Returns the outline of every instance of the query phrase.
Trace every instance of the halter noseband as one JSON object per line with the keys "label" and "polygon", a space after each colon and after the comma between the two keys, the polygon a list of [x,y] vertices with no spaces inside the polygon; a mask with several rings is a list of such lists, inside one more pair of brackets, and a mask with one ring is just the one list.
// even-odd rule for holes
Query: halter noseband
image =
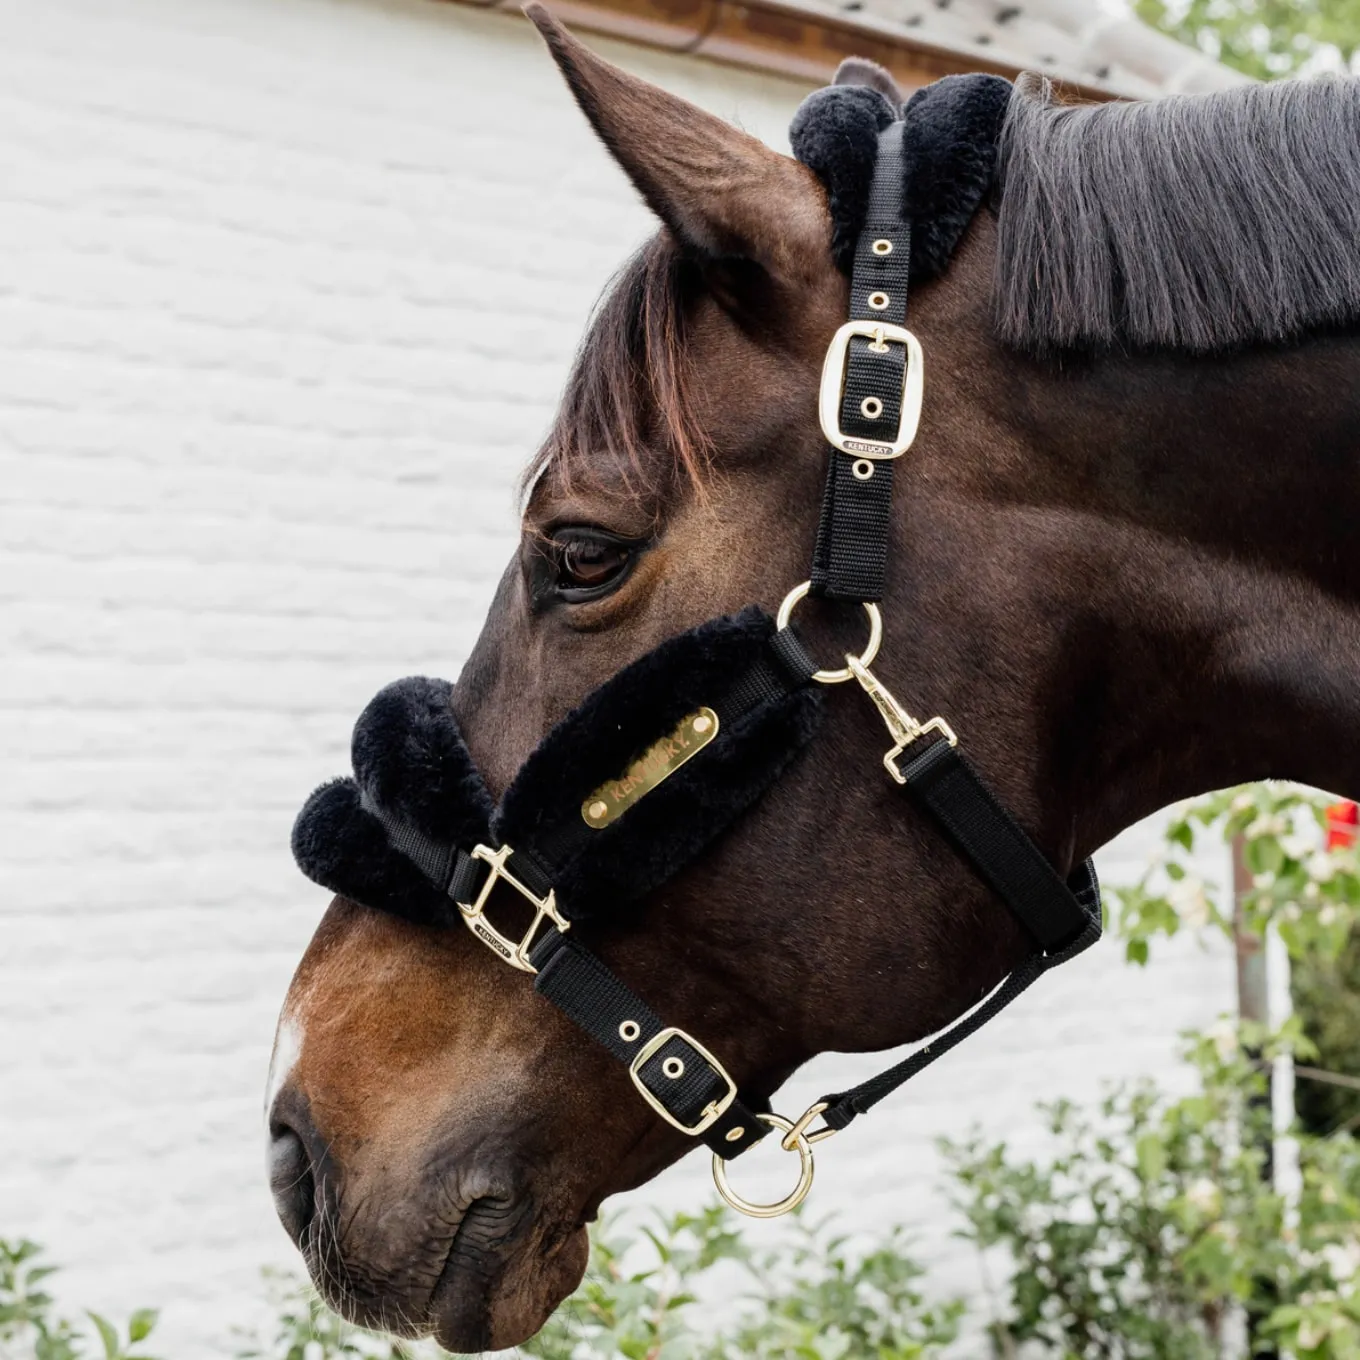
{"label": "halter noseband", "polygon": [[[1099,890],[1089,859],[1065,883],[963,755],[955,732],[941,716],[922,723],[908,712],[869,669],[878,654],[894,463],[914,440],[923,398],[923,352],[905,325],[912,233],[905,210],[904,123],[898,117],[881,130],[866,216],[854,250],[849,321],[834,335],[826,358],[818,403],[822,429],[832,449],[810,578],[788,593],[774,621],[755,607],[673,638],[611,679],[545,737],[494,809],[451,715],[445,682],[405,681],[382,691],[355,730],[355,778],[322,786],[303,809],[294,831],[294,854],[310,878],[367,905],[438,923],[460,918],[477,938],[628,1068],[636,1092],[665,1123],[711,1147],[716,1188],[730,1205],[752,1216],[775,1217],[799,1205],[813,1183],[813,1145],[832,1136],[996,1014],[1044,972],[1088,948],[1101,934]],[[794,1121],[741,1094],[719,1058],[689,1033],[666,1023],[570,932],[574,922],[639,899],[694,860],[763,793],[814,734],[822,713],[822,688],[854,680],[885,721],[892,744],[882,759],[887,773],[934,822],[1023,925],[1035,949],[982,1003],[900,1063],[852,1089],[824,1096]],[[863,605],[871,629],[864,651],[833,671],[817,668],[791,626],[792,611],[808,595]],[[772,1130],[799,1159],[798,1183],[774,1204],[749,1204],[728,1184],[726,1164]],[[522,905],[514,930],[501,918],[507,894]]]}

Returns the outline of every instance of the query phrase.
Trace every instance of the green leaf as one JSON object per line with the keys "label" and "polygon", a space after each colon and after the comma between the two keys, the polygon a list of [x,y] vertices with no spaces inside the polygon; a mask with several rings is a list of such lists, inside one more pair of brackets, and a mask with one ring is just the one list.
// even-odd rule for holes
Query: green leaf
{"label": "green leaf", "polygon": [[159,1316],[159,1310],[153,1309],[138,1309],[132,1315],[129,1322],[128,1333],[129,1341],[134,1344],[143,1340],[151,1334],[157,1324]]}
{"label": "green leaf", "polygon": [[122,1349],[117,1331],[112,1324],[100,1315],[87,1309],[87,1314],[95,1326],[100,1338],[104,1350],[105,1360],[118,1360]]}

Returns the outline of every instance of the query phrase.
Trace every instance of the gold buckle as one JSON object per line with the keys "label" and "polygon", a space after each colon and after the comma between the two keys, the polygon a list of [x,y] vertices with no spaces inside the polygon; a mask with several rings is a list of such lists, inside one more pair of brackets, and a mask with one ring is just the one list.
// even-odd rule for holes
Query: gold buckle
{"label": "gold buckle", "polygon": [[949,725],[942,717],[936,717],[923,724],[910,715],[860,659],[847,655],[847,667],[878,709],[895,744],[884,756],[883,763],[892,778],[901,785],[907,781],[897,766],[897,760],[906,749],[928,733],[936,732],[945,737],[951,747],[957,746],[959,740]]}
{"label": "gold buckle", "polygon": [[[509,845],[494,849],[479,843],[469,856],[488,865],[490,870],[474,902],[470,904],[456,903],[465,923],[474,935],[511,966],[531,974],[538,973],[528,958],[537,934],[545,919],[549,921],[560,931],[567,932],[571,924],[558,913],[553,889],[541,899],[505,867],[514,850]],[[492,925],[485,915],[485,908],[496,883],[502,880],[515,890],[535,908],[535,917],[523,936],[517,941],[503,934]]]}
{"label": "gold buckle", "polygon": [[[639,1093],[655,1112],[674,1128],[689,1136],[698,1136],[707,1131],[733,1103],[737,1094],[736,1083],[713,1054],[686,1032],[676,1027],[667,1027],[649,1040],[635,1056],[629,1067],[629,1075]],[[691,1126],[687,1126],[671,1114],[641,1079],[641,1069],[670,1039],[678,1037],[690,1046],[727,1085],[727,1091],[704,1107],[697,1122]],[[683,1066],[675,1078],[683,1075]]]}
{"label": "gold buckle", "polygon": [[[852,320],[839,328],[831,340],[824,362],[819,393],[819,418],[824,437],[837,449],[852,456],[876,461],[894,459],[905,453],[915,439],[923,404],[924,377],[922,348],[916,337],[904,327],[890,323],[865,320]],[[873,440],[845,434],[840,427],[840,415],[851,339],[858,336],[870,339],[875,352],[886,352],[889,343],[900,343],[907,349],[900,417],[897,432],[891,440]]]}

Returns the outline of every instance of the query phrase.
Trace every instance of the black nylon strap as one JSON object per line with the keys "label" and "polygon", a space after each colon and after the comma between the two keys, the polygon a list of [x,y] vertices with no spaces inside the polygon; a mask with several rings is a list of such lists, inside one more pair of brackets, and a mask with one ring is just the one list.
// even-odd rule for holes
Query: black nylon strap
{"label": "black nylon strap", "polygon": [[[859,602],[883,599],[894,461],[866,461],[832,450],[810,576],[814,597]],[[881,133],[865,226],[856,245],[850,292],[850,319],[906,324],[910,268],[910,228],[903,207],[905,192],[904,124],[898,120]],[[900,425],[906,358],[905,346],[891,342],[878,351],[870,338],[857,336],[849,341],[839,419],[843,433],[884,442],[890,441]]]}
{"label": "black nylon strap", "polygon": [[[561,933],[552,931],[533,949],[531,961],[537,969],[534,988],[632,1071],[638,1054],[669,1027],[592,953]],[[676,1030],[636,1071],[635,1078],[670,1116],[689,1129],[699,1123],[710,1103],[726,1100],[731,1090],[727,1078],[685,1033]],[[727,1159],[747,1150],[771,1131],[737,1095],[713,1124],[697,1137]]]}
{"label": "black nylon strap", "polygon": [[454,869],[457,847],[447,843],[438,842],[361,794],[361,803],[380,823],[392,847],[411,861],[441,890],[445,888]]}
{"label": "black nylon strap", "polygon": [[1090,915],[1013,817],[1007,812],[961,752],[944,740],[936,740],[899,768],[908,790],[927,807],[959,850],[1024,925],[1044,953],[1060,950],[1089,926]]}
{"label": "black nylon strap", "polygon": [[1062,891],[1077,903],[1085,921],[1084,929],[1063,948],[1053,953],[1034,953],[1005,979],[984,1001],[903,1061],[848,1091],[824,1096],[827,1107],[822,1116],[826,1126],[839,1131],[980,1028],[1024,992],[1042,974],[1083,952],[1101,937],[1101,912],[1098,882],[1092,862],[1088,859],[1076,870],[1066,885],[1059,880]]}

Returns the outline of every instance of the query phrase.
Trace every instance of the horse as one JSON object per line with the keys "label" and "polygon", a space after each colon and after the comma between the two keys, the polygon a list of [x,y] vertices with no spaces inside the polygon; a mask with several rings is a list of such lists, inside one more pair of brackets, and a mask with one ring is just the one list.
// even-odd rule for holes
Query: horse
{"label": "horse", "polygon": [[[1360,81],[1321,80],[1130,104],[1065,104],[1043,79],[1022,77],[1008,97],[992,192],[970,217],[945,271],[913,289],[912,320],[931,370],[918,440],[897,469],[879,676],[920,711],[945,715],[998,795],[1061,874],[1138,819],[1180,798],[1273,776],[1353,793],[1360,782],[1360,561],[1354,530],[1360,472]],[[810,168],[596,56],[538,6],[528,11],[593,129],[659,219],[659,231],[625,267],[587,332],[550,434],[529,469],[521,540],[448,703],[495,797],[547,732],[592,690],[672,636],[755,601],[771,610],[804,574],[829,453],[814,411],[823,356],[848,307],[831,194]],[[643,1184],[693,1145],[640,1100],[623,1070],[467,932],[422,926],[336,898],[301,960],[280,1017],[268,1095],[271,1178],[279,1214],[329,1302],[352,1319],[462,1351],[511,1346],[532,1335],[583,1276],[589,1224],[605,1198]],[[884,793],[881,725],[871,706],[833,696],[821,734],[727,833],[633,911],[590,926],[589,941],[615,974],[716,1050],[742,1089],[767,1097],[816,1053],[888,1049],[935,1033],[989,993],[1027,954],[1025,931],[912,803]],[[834,659],[861,616],[826,605],[808,619],[808,647]],[[850,75],[902,102],[886,74],[862,65]]]}

